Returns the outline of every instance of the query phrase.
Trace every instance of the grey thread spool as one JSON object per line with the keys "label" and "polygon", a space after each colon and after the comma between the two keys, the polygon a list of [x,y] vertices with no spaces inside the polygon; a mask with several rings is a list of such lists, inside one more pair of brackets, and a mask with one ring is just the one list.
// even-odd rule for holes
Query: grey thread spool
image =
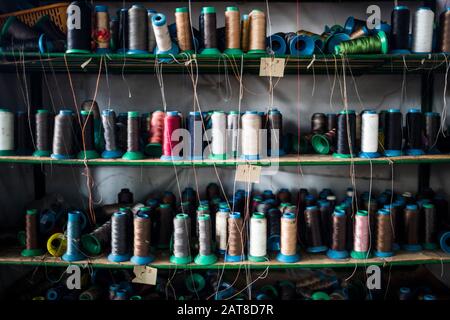
{"label": "grey thread spool", "polygon": [[197,239],[199,236],[199,217],[206,214],[207,215],[211,214],[210,213],[209,207],[204,205],[200,205],[197,210],[196,214],[197,218],[196,221],[197,221],[195,230]]}
{"label": "grey thread spool", "polygon": [[131,111],[128,112],[127,127],[127,151],[123,157],[124,159],[131,160],[138,160],[144,157],[142,152],[140,152],[139,143],[139,137],[140,131],[139,124],[140,120],[139,116],[139,112]]}
{"label": "grey thread spool", "polygon": [[37,110],[35,119],[36,123],[36,150],[33,154],[33,156],[40,157],[46,156],[50,156],[51,153],[50,148],[51,143],[50,140],[51,133],[50,122],[50,113],[44,109]]}
{"label": "grey thread spool", "polygon": [[108,257],[108,260],[115,262],[121,262],[126,261],[130,259],[128,241],[127,237],[128,237],[128,217],[127,213],[123,212],[117,212],[112,215],[111,232],[111,253]]}
{"label": "grey thread spool", "polygon": [[144,54],[148,53],[148,23],[149,23],[146,9],[142,5],[134,4],[128,11],[128,30],[129,34],[128,41],[128,54]]}
{"label": "grey thread spool", "polygon": [[117,131],[116,126],[116,115],[114,111],[110,109],[102,110],[102,123],[104,131],[105,150],[102,154],[102,158],[119,158],[122,154],[118,147],[116,131]]}
{"label": "grey thread spool", "polygon": [[213,251],[212,244],[212,231],[211,218],[209,214],[204,214],[198,217],[199,231],[199,253],[195,259],[195,264],[206,265],[212,264],[217,261],[217,257],[213,254],[212,249]]}
{"label": "grey thread spool", "polygon": [[53,140],[53,152],[51,155],[52,158],[57,159],[68,159],[73,157],[73,112],[70,110],[60,110],[59,114],[55,116],[55,120]]}
{"label": "grey thread spool", "polygon": [[282,126],[282,116],[278,109],[274,108],[274,109],[270,110],[267,117],[267,148],[269,155],[274,156],[279,156],[285,154],[281,148],[281,140],[283,135]]}
{"label": "grey thread spool", "polygon": [[149,9],[147,10],[148,22],[148,51],[151,53],[153,53],[156,46],[156,41],[154,32],[153,27],[152,20],[152,16],[157,13],[155,10]]}
{"label": "grey thread spool", "polygon": [[186,214],[177,214],[173,221],[174,226],[173,241],[173,254],[170,258],[170,262],[177,264],[183,264],[190,263],[192,260],[190,253],[190,244],[189,240],[190,220],[189,216]]}
{"label": "grey thread spool", "polygon": [[238,153],[239,141],[238,139],[239,135],[238,131],[239,129],[239,119],[240,117],[238,112],[236,111],[231,111],[228,113],[227,120],[227,128],[228,130],[227,141],[230,141],[230,146],[229,146],[231,149],[230,156],[234,158],[237,157]]}

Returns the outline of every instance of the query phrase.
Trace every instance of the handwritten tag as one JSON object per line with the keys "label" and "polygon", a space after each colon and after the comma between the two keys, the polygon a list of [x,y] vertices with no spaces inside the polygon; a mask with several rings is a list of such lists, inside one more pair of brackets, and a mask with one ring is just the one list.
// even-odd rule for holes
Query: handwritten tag
{"label": "handwritten tag", "polygon": [[136,277],[131,281],[134,283],[138,283],[143,284],[154,285],[156,284],[157,274],[157,270],[158,269],[147,266],[135,266],[133,270]]}
{"label": "handwritten tag", "polygon": [[261,170],[261,166],[250,165],[244,164],[246,165],[238,165],[236,173],[236,181],[245,182],[259,183],[260,182]]}
{"label": "handwritten tag", "polygon": [[285,59],[283,58],[273,58],[267,57],[265,58],[261,58],[260,63],[260,70],[259,75],[261,76],[270,77],[268,76],[275,77],[283,77],[284,75],[285,63]]}

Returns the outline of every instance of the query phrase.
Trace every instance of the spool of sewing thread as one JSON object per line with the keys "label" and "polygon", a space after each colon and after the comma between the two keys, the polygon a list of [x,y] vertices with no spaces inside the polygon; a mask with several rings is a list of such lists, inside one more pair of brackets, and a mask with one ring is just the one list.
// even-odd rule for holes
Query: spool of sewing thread
{"label": "spool of sewing thread", "polygon": [[63,260],[71,262],[72,261],[76,261],[83,260],[85,257],[81,250],[81,243],[80,239],[81,233],[81,217],[82,213],[79,211],[72,211],[68,213],[67,230],[67,249],[65,253],[62,257]]}
{"label": "spool of sewing thread", "polygon": [[144,207],[134,216],[134,254],[131,258],[131,262],[137,265],[144,265],[148,264],[154,260],[154,257],[150,254],[151,234],[151,230],[150,207]]}
{"label": "spool of sewing thread", "polygon": [[15,16],[9,16],[3,24],[1,31],[0,38],[3,45],[9,42],[21,42],[29,40],[36,40],[40,37],[38,32],[21,21]]}
{"label": "spool of sewing thread", "polygon": [[242,14],[241,25],[241,46],[242,50],[244,53],[248,52],[249,46],[250,25],[249,15],[244,14],[243,16]]}
{"label": "spool of sewing thread", "polygon": [[239,122],[240,124],[239,117],[240,117],[239,112],[235,111],[230,111],[227,116],[227,137],[228,145],[231,149],[229,155],[232,158],[236,158],[239,152]]}
{"label": "spool of sewing thread", "polygon": [[39,157],[46,157],[50,156],[51,152],[51,145],[50,136],[51,138],[50,114],[47,110],[43,109],[39,109],[35,115],[36,137],[36,149],[32,156]]}
{"label": "spool of sewing thread", "polygon": [[407,251],[416,252],[421,251],[422,247],[420,244],[420,214],[418,206],[415,204],[408,204],[404,210],[404,233],[405,231],[403,249]]}
{"label": "spool of sewing thread", "polygon": [[174,131],[181,128],[181,117],[177,111],[168,111],[164,119],[164,124],[163,147],[163,154],[161,157],[162,160],[181,160],[181,156],[174,154],[174,149],[178,143],[178,141],[174,141],[172,137]]}
{"label": "spool of sewing thread", "polygon": [[213,7],[203,7],[199,19],[199,24],[201,37],[204,47],[200,54],[207,55],[219,55],[220,51],[218,49],[217,31],[216,14],[216,9]]}
{"label": "spool of sewing thread", "polygon": [[130,224],[128,219],[130,219],[129,215],[123,211],[118,211],[120,212],[115,212],[111,218],[111,252],[108,256],[108,260],[114,262],[121,262],[128,261],[130,258],[129,247],[128,243],[129,231],[128,229]]}
{"label": "spool of sewing thread", "polygon": [[189,216],[186,214],[177,214],[173,220],[173,226],[174,230],[173,239],[173,252],[170,258],[170,262],[177,264],[187,264],[193,261],[190,252],[190,239],[189,239],[191,224]]}
{"label": "spool of sewing thread", "polygon": [[399,241],[401,237],[400,231],[401,229],[401,225],[403,221],[401,221],[403,217],[401,213],[402,209],[401,204],[397,202],[393,202],[392,204],[385,204],[383,208],[391,213],[390,214],[391,218],[392,236],[392,247],[394,251],[396,251],[400,250]]}
{"label": "spool of sewing thread", "polygon": [[363,158],[375,158],[381,156],[378,152],[378,143],[379,117],[375,110],[369,110],[362,113],[361,136],[361,151],[359,156]]}
{"label": "spool of sewing thread", "polygon": [[93,301],[94,300],[98,300],[101,296],[102,292],[99,286],[91,286],[91,287],[81,293],[79,297],[79,300],[89,300]]}
{"label": "spool of sewing thread", "polygon": [[337,146],[336,153],[333,154],[333,157],[340,158],[349,158],[353,156],[356,145],[356,115],[354,110],[343,110],[338,114],[337,129]]}
{"label": "spool of sewing thread", "polygon": [[424,239],[423,248],[429,250],[433,250],[437,248],[438,238],[437,230],[438,226],[438,222],[436,209],[434,204],[428,203],[424,204],[422,209],[423,211],[425,225],[424,226]]}
{"label": "spool of sewing thread", "polygon": [[81,239],[82,244],[85,251],[90,255],[95,256],[100,254],[105,251],[105,249],[109,247],[111,243],[111,219],[106,222],[88,234],[83,235]]}
{"label": "spool of sewing thread", "polygon": [[14,139],[14,114],[6,109],[0,109],[0,156],[11,156],[15,154]]}
{"label": "spool of sewing thread", "polygon": [[102,54],[110,52],[110,45],[111,35],[109,25],[109,18],[108,7],[104,5],[96,5],[95,8],[95,22],[94,39],[96,43],[96,52]]}
{"label": "spool of sewing thread", "polygon": [[329,246],[330,244],[331,219],[331,216],[334,209],[330,201],[323,199],[325,200],[319,200],[318,202],[320,214],[321,224],[321,230],[323,242],[325,246]]}
{"label": "spool of sewing thread", "polygon": [[118,47],[119,41],[119,21],[118,17],[111,17],[110,22],[109,20],[110,40],[110,49],[112,52],[116,52]]}
{"label": "spool of sewing thread", "polygon": [[217,258],[213,251],[212,238],[212,228],[211,219],[209,214],[202,214],[197,217],[199,228],[199,252],[195,259],[195,263],[201,265],[209,265],[214,264],[217,260]]}
{"label": "spool of sewing thread", "polygon": [[372,36],[363,37],[352,40],[345,41],[335,46],[334,50],[335,55],[344,54],[348,55],[351,54],[360,54],[371,53],[386,54],[388,51],[388,41],[386,33],[383,31],[378,31],[376,35]]}
{"label": "spool of sewing thread", "polygon": [[224,255],[227,249],[228,229],[227,227],[228,223],[228,218],[230,214],[230,209],[228,208],[220,208],[218,212],[216,213],[215,226],[215,231],[216,245],[219,253]]}
{"label": "spool of sewing thread", "polygon": [[227,157],[227,144],[226,140],[227,116],[225,112],[221,111],[214,111],[211,117],[212,123],[212,134],[211,153],[209,157],[210,159],[219,160],[225,160]]}
{"label": "spool of sewing thread", "polygon": [[434,18],[434,12],[430,8],[426,7],[419,7],[415,13],[414,18],[412,36],[412,44],[411,51],[414,53],[428,53],[432,52],[433,48],[433,40]]}
{"label": "spool of sewing thread", "polygon": [[172,235],[173,225],[173,218],[174,214],[171,204],[161,203],[157,211],[157,227],[158,225],[157,231],[158,235],[157,239],[157,247],[160,249],[165,249],[169,248],[170,240]]}
{"label": "spool of sewing thread", "polygon": [[118,29],[118,37],[117,52],[120,53],[126,53],[128,49],[129,27],[128,9],[123,8],[118,11],[119,26]]}
{"label": "spool of sewing thread", "polygon": [[299,35],[293,32],[290,32],[285,35],[288,51],[291,55],[296,56],[311,55],[314,53],[315,47],[314,39],[306,34]]}
{"label": "spool of sewing thread", "polygon": [[366,21],[359,19],[354,18],[353,16],[349,16],[346,21],[344,25],[344,32],[350,35],[351,34],[362,27],[366,26]]}
{"label": "spool of sewing thread", "polygon": [[439,22],[439,44],[438,49],[442,52],[446,53],[450,52],[450,8],[446,8],[440,15]]}
{"label": "spool of sewing thread", "polygon": [[285,154],[284,150],[283,150],[281,141],[283,136],[283,124],[282,115],[279,110],[274,108],[268,112],[266,130],[267,128],[267,146],[268,152],[270,156],[275,157],[281,156]]}
{"label": "spool of sewing thread", "polygon": [[99,158],[99,155],[95,149],[94,125],[94,121],[93,117],[94,115],[92,111],[81,110],[81,139],[82,141],[81,146],[82,150],[78,154],[78,159],[92,159]]}
{"label": "spool of sewing thread", "polygon": [[62,233],[54,233],[47,241],[47,251],[54,257],[60,257],[66,252],[67,244],[67,240],[64,234]]}
{"label": "spool of sewing thread", "polygon": [[128,54],[144,54],[148,53],[148,23],[147,10],[143,6],[138,4],[134,4],[128,11],[128,50],[125,52]]}
{"label": "spool of sewing thread", "polygon": [[27,257],[42,255],[43,251],[39,247],[39,228],[38,219],[39,215],[37,209],[30,209],[26,211],[25,221],[26,223],[25,229],[26,227],[26,232],[25,249],[21,253],[22,256]]}
{"label": "spool of sewing thread", "polygon": [[300,256],[297,252],[297,223],[295,214],[291,212],[285,212],[281,218],[281,232],[280,251],[277,256],[277,260],[281,262],[288,263],[294,263],[300,261]]}
{"label": "spool of sewing thread", "polygon": [[162,111],[158,110],[153,112],[150,118],[150,128],[149,139],[148,143],[145,148],[145,153],[150,156],[157,157],[161,157],[162,153],[162,148],[164,129],[164,123],[165,113]]}
{"label": "spool of sewing thread", "polygon": [[439,244],[442,251],[448,254],[450,253],[450,231],[448,231],[440,234],[439,239]]}
{"label": "spool of sewing thread", "polygon": [[102,121],[104,133],[105,149],[102,153],[102,158],[111,159],[118,158],[122,156],[123,152],[119,149],[118,142],[116,123],[116,116],[115,112],[111,109],[107,109],[102,111]]}
{"label": "spool of sewing thread", "polygon": [[342,42],[351,40],[349,35],[345,33],[341,32],[336,32],[338,33],[332,33],[327,40],[326,44],[327,52],[331,54],[336,54],[336,50],[337,46],[341,44]]}
{"label": "spool of sewing thread", "polygon": [[19,111],[16,113],[14,129],[15,127],[15,135],[14,139],[16,150],[17,155],[30,155],[31,144],[30,123],[28,117],[28,113],[24,111]]}
{"label": "spool of sewing thread", "polygon": [[402,115],[399,109],[388,109],[386,115],[385,119],[384,134],[384,155],[388,157],[398,156],[402,155]]}
{"label": "spool of sewing thread", "polygon": [[92,20],[92,9],[90,4],[83,1],[73,1],[67,8],[67,48],[66,53],[91,53],[91,42]]}
{"label": "spool of sewing thread", "polygon": [[266,41],[267,45],[267,49],[271,52],[276,55],[282,55],[286,54],[287,48],[286,38],[286,34],[281,32],[277,33],[276,33],[269,36]]}
{"label": "spool of sewing thread", "polygon": [[393,10],[391,16],[391,22],[392,28],[390,42],[391,53],[402,54],[406,54],[410,53],[409,48],[409,40],[410,18],[410,10],[405,6],[396,6]]}
{"label": "spool of sewing thread", "polygon": [[406,150],[406,154],[411,155],[423,155],[424,153],[423,139],[424,125],[424,121],[422,112],[418,109],[409,109],[406,118]]}
{"label": "spool of sewing thread", "polygon": [[225,262],[238,262],[242,261],[246,259],[244,252],[244,235],[245,231],[243,227],[243,220],[240,212],[233,212],[229,214],[228,223],[228,245],[226,253],[224,258]]}
{"label": "spool of sewing thread", "polygon": [[175,16],[177,36],[178,43],[179,47],[182,52],[190,53],[194,53],[193,46],[192,33],[191,28],[189,11],[187,7],[180,7],[175,9]]}
{"label": "spool of sewing thread", "polygon": [[187,128],[189,132],[190,136],[190,143],[189,154],[184,154],[184,157],[193,160],[199,160],[203,159],[203,125],[201,112],[195,111],[190,111],[187,120]]}
{"label": "spool of sewing thread", "polygon": [[254,9],[249,15],[249,41],[248,54],[266,54],[266,44],[265,46],[266,38],[266,17],[264,12],[260,10]]}
{"label": "spool of sewing thread", "polygon": [[440,153],[437,147],[437,143],[438,139],[441,120],[440,114],[436,112],[425,112],[424,117],[425,125],[424,123],[425,131],[425,145],[427,153],[434,154],[438,154]]}
{"label": "spool of sewing thread", "polygon": [[234,6],[228,6],[225,11],[225,36],[226,48],[224,53],[230,55],[242,55],[241,44],[241,24],[240,13],[238,8]]}
{"label": "spool of sewing thread", "polygon": [[139,160],[145,158],[139,147],[139,112],[133,111],[128,111],[127,128],[127,151],[122,158],[128,160]]}
{"label": "spool of sewing thread", "polygon": [[342,208],[336,208],[332,216],[332,236],[331,247],[327,252],[327,256],[332,259],[345,259],[349,257],[348,251],[346,250],[347,234],[347,220],[348,218],[346,213]]}
{"label": "spool of sewing thread", "polygon": [[[170,54],[174,55],[179,53],[179,48],[171,39],[169,32],[165,15],[161,14],[162,13],[157,13],[152,16],[152,23],[155,36],[156,43],[155,54]],[[169,61],[171,59],[165,60],[167,59],[162,59],[163,62]]]}
{"label": "spool of sewing thread", "polygon": [[325,38],[318,34],[304,30],[299,30],[298,32],[297,30],[297,35],[309,36],[314,42],[314,52],[317,53],[323,53],[324,48],[326,40]]}
{"label": "spool of sewing thread", "polygon": [[394,256],[393,247],[393,229],[391,223],[391,216],[390,211],[384,209],[380,209],[377,213],[376,235],[375,256],[382,258]]}
{"label": "spool of sewing thread", "polygon": [[256,262],[260,262],[267,261],[267,222],[266,218],[264,214],[260,212],[254,212],[250,220],[250,231],[249,252],[248,257],[249,261]]}
{"label": "spool of sewing thread", "polygon": [[321,215],[318,207],[314,205],[312,206],[307,206],[304,213],[305,216],[306,228],[307,252],[314,253],[324,252],[327,251],[327,247],[324,245],[324,241],[322,232],[323,228],[322,229]]}
{"label": "spool of sewing thread", "polygon": [[244,115],[242,115],[241,119],[242,131],[242,153],[241,157],[246,160],[257,160],[260,158],[259,149],[259,145],[260,137],[259,133],[262,123],[261,116],[255,111],[246,111]]}
{"label": "spool of sewing thread", "polygon": [[53,148],[51,156],[54,159],[60,160],[73,158],[73,112],[70,110],[60,110],[59,114],[55,116],[54,132],[53,139]]}
{"label": "spool of sewing thread", "polygon": [[355,216],[354,239],[353,245],[353,249],[351,253],[351,257],[355,259],[366,259],[370,257],[370,243],[369,220],[369,214],[367,210],[358,210]]}

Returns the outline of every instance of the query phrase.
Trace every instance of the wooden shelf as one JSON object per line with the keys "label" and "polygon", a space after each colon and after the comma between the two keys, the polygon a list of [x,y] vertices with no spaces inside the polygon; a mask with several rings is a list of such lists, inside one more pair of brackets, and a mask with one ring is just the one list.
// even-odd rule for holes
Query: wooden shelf
{"label": "wooden shelf", "polygon": [[[302,268],[353,267],[357,266],[376,265],[384,266],[387,265],[399,266],[429,264],[443,264],[450,263],[450,255],[446,254],[441,251],[423,251],[418,253],[398,252],[395,256],[388,258],[372,258],[365,260],[346,259],[342,260],[334,260],[330,259],[323,254],[314,254],[301,253],[301,261],[292,264],[288,264],[279,262],[272,256],[268,262],[254,262],[246,261],[238,263],[224,263],[222,259],[214,265],[205,266],[197,265],[194,263],[183,265],[177,265],[170,263],[168,255],[157,255],[157,258],[150,266],[161,269],[188,268],[186,269],[237,269],[241,268],[262,269],[269,268],[273,269]],[[72,264],[84,265],[89,264],[94,267],[103,268],[133,268],[134,265],[130,262],[117,263],[111,262],[104,256],[70,263],[62,260],[61,258],[56,258],[49,255],[45,255],[36,257],[22,257],[20,254],[21,248],[14,248],[0,251],[0,265],[58,266],[66,266]]]}
{"label": "wooden shelf", "polygon": [[[17,70],[28,72],[70,73],[98,73],[101,65],[104,73],[107,65],[108,72],[117,74],[128,73],[141,73],[146,74],[155,73],[155,67],[161,59],[175,57],[177,61],[163,62],[163,73],[178,73],[185,74],[197,68],[191,64],[196,64],[199,73],[222,73],[227,72],[231,76],[240,74],[241,59],[243,59],[243,73],[259,74],[261,55],[232,56],[228,55],[207,56],[197,55],[188,56],[184,54],[174,56],[146,54],[128,56],[130,55],[114,54],[103,55],[95,54],[74,54],[54,53],[50,54],[28,53],[21,54],[17,53],[0,53],[0,72],[17,72]],[[369,74],[388,74],[403,73],[405,69],[409,73],[444,72],[448,57],[443,53],[423,55],[419,54],[399,55],[375,55],[371,54],[347,56],[345,62],[347,72],[354,75]],[[333,74],[337,72],[342,73],[342,57],[333,55],[297,56],[278,56],[286,59],[285,74]]]}
{"label": "wooden shelf", "polygon": [[264,166],[268,167],[272,165],[287,166],[296,166],[300,165],[309,166],[324,166],[345,165],[356,164],[354,165],[381,164],[387,165],[394,164],[412,164],[435,163],[450,163],[450,155],[445,154],[439,155],[408,156],[392,157],[383,157],[371,159],[361,158],[350,158],[346,159],[336,158],[330,155],[305,154],[307,155],[288,155],[277,158],[271,158],[253,161],[237,159],[223,160],[194,160],[166,161],[158,159],[129,160],[119,159],[98,159],[82,160],[78,159],[60,160],[56,160],[49,157],[15,156],[0,156],[0,163],[11,164],[59,165],[80,166],[84,165],[95,166],[155,166],[159,167],[170,166],[181,166],[210,167],[214,166],[219,167],[232,167],[241,164],[250,164]]}

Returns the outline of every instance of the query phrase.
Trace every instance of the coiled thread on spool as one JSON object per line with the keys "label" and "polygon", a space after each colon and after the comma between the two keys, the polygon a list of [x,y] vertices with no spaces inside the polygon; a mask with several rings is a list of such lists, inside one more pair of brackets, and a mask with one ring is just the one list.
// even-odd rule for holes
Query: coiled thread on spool
{"label": "coiled thread on spool", "polygon": [[241,121],[242,129],[241,131],[242,135],[242,158],[248,160],[258,160],[260,157],[259,151],[260,131],[262,124],[262,120],[260,115],[255,111],[248,111],[241,117]]}
{"label": "coiled thread on spool", "polygon": [[344,41],[334,47],[334,54],[344,54],[348,55],[352,54],[375,53],[386,54],[388,51],[388,42],[386,34],[382,31],[378,31],[378,32],[375,36],[371,36],[363,37],[352,40]]}
{"label": "coiled thread on spool", "polygon": [[249,41],[248,54],[265,54],[266,29],[266,18],[265,13],[259,10],[253,9],[249,15]]}
{"label": "coiled thread on spool", "polygon": [[14,147],[14,114],[6,109],[0,109],[0,156],[10,156],[15,154]]}
{"label": "coiled thread on spool", "polygon": [[250,231],[249,252],[248,257],[249,261],[260,262],[267,261],[267,220],[264,214],[259,212],[254,212],[250,220]]}
{"label": "coiled thread on spool", "polygon": [[369,249],[370,247],[369,219],[368,211],[364,210],[358,210],[355,216],[354,241],[353,246],[353,250],[351,253],[351,257],[355,259],[365,259],[370,257]]}
{"label": "coiled thread on spool", "polygon": [[127,54],[143,54],[148,53],[148,20],[147,13],[146,9],[142,6],[135,3],[128,11],[128,49]]}
{"label": "coiled thread on spool", "polygon": [[282,115],[279,110],[273,109],[268,112],[266,129],[267,131],[267,146],[268,154],[273,157],[277,157],[285,154],[283,149],[281,145],[283,143],[281,142],[283,135],[283,124]]}
{"label": "coiled thread on spool", "polygon": [[129,245],[129,231],[128,229],[130,224],[128,219],[130,219],[129,215],[125,212],[119,211],[120,212],[115,212],[111,218],[111,252],[108,257],[108,260],[115,262],[122,262],[130,260]]}
{"label": "coiled thread on spool", "polygon": [[140,150],[139,145],[139,131],[140,133],[139,124],[139,113],[134,111],[128,112],[127,129],[127,152],[123,156],[124,159],[131,160],[137,160],[145,158],[143,154]]}
{"label": "coiled thread on spool", "polygon": [[393,250],[393,229],[391,223],[391,215],[389,211],[385,209],[380,209],[377,213],[377,217],[376,222],[377,220],[376,231],[376,248],[375,255],[382,258],[385,257],[389,257],[394,255]]}
{"label": "coiled thread on spool", "polygon": [[349,257],[347,249],[346,251],[347,235],[347,216],[345,211],[341,209],[336,208],[332,216],[332,231],[331,248],[327,252],[327,256],[332,259],[344,259]]}
{"label": "coiled thread on spool", "polygon": [[134,264],[139,265],[145,265],[153,261],[154,257],[150,254],[151,234],[151,220],[149,214],[151,209],[147,207],[143,207],[134,217],[134,254],[131,260]]}
{"label": "coiled thread on spool", "polygon": [[51,144],[50,140],[51,134],[50,118],[50,114],[47,110],[43,109],[39,109],[35,115],[36,127],[36,149],[32,156],[39,157],[46,157],[50,156],[51,152]]}
{"label": "coiled thread on spool", "polygon": [[197,217],[198,221],[199,229],[199,253],[195,259],[195,263],[201,265],[207,265],[214,264],[217,260],[217,256],[213,253],[212,238],[212,228],[211,219],[209,214],[203,214]]}
{"label": "coiled thread on spool", "polygon": [[170,258],[170,262],[177,264],[184,264],[191,263],[192,259],[190,251],[190,238],[189,238],[191,226],[191,222],[189,216],[186,214],[177,214],[173,220],[174,233],[173,234],[173,254]]}
{"label": "coiled thread on spool", "polygon": [[250,27],[250,23],[249,16],[245,14],[242,16],[241,25],[241,46],[242,50],[244,53],[248,52],[249,48],[249,43]]}
{"label": "coiled thread on spool", "polygon": [[52,256],[56,257],[60,257],[65,253],[67,246],[67,240],[64,234],[62,233],[54,233],[47,241],[47,250]]}
{"label": "coiled thread on spool", "polygon": [[361,137],[361,151],[359,156],[365,158],[375,158],[381,156],[378,152],[378,144],[379,122],[379,117],[376,111],[368,110],[370,111],[366,111],[362,114]]}
{"label": "coiled thread on spool", "polygon": [[405,231],[403,249],[409,251],[415,252],[419,251],[423,248],[420,244],[420,237],[419,239],[420,234],[419,209],[417,205],[413,204],[408,204],[404,210],[404,233]]}
{"label": "coiled thread on spool", "polygon": [[175,13],[175,19],[177,31],[177,38],[179,47],[182,52],[193,52],[193,44],[191,27],[190,22],[190,17],[188,9],[189,8],[183,7],[181,8],[176,8]]}
{"label": "coiled thread on spool", "polygon": [[425,146],[428,153],[435,154],[440,153],[437,147],[437,141],[438,139],[441,120],[440,114],[435,112],[428,112],[424,114],[425,118],[425,125],[424,123],[425,131]]}
{"label": "coiled thread on spool", "polygon": [[433,39],[434,17],[434,12],[430,8],[424,7],[419,7],[415,13],[414,17],[412,39],[412,46],[411,51],[415,53],[429,53],[432,51]]}
{"label": "coiled thread on spool", "polygon": [[95,24],[94,39],[96,43],[96,53],[106,53],[110,52],[110,44],[111,36],[109,22],[109,17],[108,10],[107,6],[101,5],[97,5],[95,8]]}
{"label": "coiled thread on spool", "polygon": [[236,111],[230,111],[227,117],[227,127],[229,142],[228,144],[231,150],[229,155],[233,158],[237,157],[237,156],[239,152],[239,123],[240,125],[239,117],[240,117],[238,112]]}
{"label": "coiled thread on spool", "polygon": [[337,148],[336,153],[333,154],[334,157],[343,158],[348,158],[353,156],[356,145],[356,113],[352,110],[345,110],[340,112],[338,116],[337,127]]}
{"label": "coiled thread on spool", "polygon": [[391,17],[391,26],[392,28],[390,42],[390,48],[393,53],[409,53],[409,40],[410,18],[410,13],[409,9],[405,6],[396,6],[392,12]]}
{"label": "coiled thread on spool", "polygon": [[94,122],[94,113],[91,111],[81,110],[81,131],[82,145],[81,143],[82,150],[79,152],[78,157],[80,159],[94,159],[99,157],[99,155],[95,149]]}
{"label": "coiled thread on spool", "polygon": [[299,261],[300,257],[297,251],[297,221],[294,213],[290,212],[285,212],[281,218],[281,224],[280,251],[277,256],[277,260],[281,262],[288,263],[294,263]]}
{"label": "coiled thread on spool", "polygon": [[165,115],[163,111],[157,111],[153,112],[150,118],[150,122],[149,127],[150,127],[149,138],[148,143],[145,148],[145,153],[150,156],[159,157],[162,155],[162,148],[164,129],[164,119]]}
{"label": "coiled thread on spool", "polygon": [[119,53],[124,53],[127,51],[128,47],[129,30],[128,15],[128,9],[123,8],[118,11],[119,26],[118,27],[118,41],[117,48]]}
{"label": "coiled thread on spool", "polygon": [[179,155],[175,155],[173,150],[178,143],[178,142],[172,140],[172,136],[175,130],[181,128],[181,118],[178,113],[179,112],[173,111],[168,111],[164,119],[164,124],[163,147],[163,154],[161,158],[163,160],[180,160],[181,158]]}
{"label": "coiled thread on spool", "polygon": [[25,249],[21,253],[22,256],[28,257],[33,256],[37,256],[43,254],[42,250],[39,247],[39,240],[38,219],[39,215],[37,209],[31,209],[26,211],[25,222],[25,230],[26,234]]}
{"label": "coiled thread on spool", "polygon": [[384,131],[384,154],[389,157],[394,156],[400,156],[402,153],[402,139],[403,141],[402,132],[402,115],[399,109],[389,109],[386,114],[385,118]]}
{"label": "coiled thread on spool", "polygon": [[211,117],[212,125],[212,136],[211,151],[210,158],[217,160],[225,160],[227,157],[227,142],[226,140],[227,134],[226,130],[227,126],[227,115],[222,111],[214,111]]}
{"label": "coiled thread on spool", "polygon": [[450,10],[448,7],[446,10],[441,13],[439,20],[439,50],[442,52],[446,53],[450,52]]}
{"label": "coiled thread on spool", "polygon": [[104,132],[105,149],[102,154],[102,157],[109,159],[114,158],[118,158],[122,156],[122,152],[118,146],[117,136],[116,119],[116,115],[114,111],[110,109],[102,110],[102,121]]}
{"label": "coiled thread on spool", "polygon": [[232,55],[238,55],[242,54],[241,47],[241,32],[240,27],[241,29],[240,13],[238,7],[227,7],[225,13],[225,34],[226,48],[224,53]]}
{"label": "coiled thread on spool", "polygon": [[437,237],[438,225],[438,219],[436,209],[434,204],[428,203],[423,205],[424,220],[425,224],[424,229],[425,229],[424,238],[424,243],[423,245],[424,249],[431,250],[436,249],[438,241],[437,242],[438,235]]}
{"label": "coiled thread on spool", "polygon": [[409,110],[406,116],[406,153],[409,155],[420,155],[424,154],[423,137],[424,126],[424,122],[423,115],[419,109],[409,109]]}
{"label": "coiled thread on spool", "polygon": [[317,206],[308,206],[304,212],[306,225],[307,252],[316,253],[327,251],[327,247],[324,245],[324,241],[322,231],[322,225],[320,212]]}
{"label": "coiled thread on spool", "polygon": [[173,228],[173,215],[174,217],[172,206],[163,202],[159,207],[157,211],[157,227],[158,225],[157,231],[158,235],[157,238],[157,242],[158,248],[163,249],[169,248],[170,239],[172,234]]}
{"label": "coiled thread on spool", "polygon": [[[172,41],[170,36],[168,27],[165,15],[161,14],[162,13],[157,13],[152,16],[152,22],[154,33],[155,33],[156,47],[155,54],[178,54],[179,50],[178,46],[174,43]],[[170,61],[170,59],[160,59],[161,61],[166,62]]]}
{"label": "coiled thread on spool", "polygon": [[221,208],[216,214],[215,227],[215,231],[216,245],[220,254],[225,254],[225,253],[227,249],[228,229],[227,224],[228,226],[228,219],[230,212],[231,211],[227,208]]}
{"label": "coiled thread on spool", "polygon": [[79,211],[73,211],[68,213],[67,232],[67,248],[66,252],[62,257],[63,260],[68,261],[76,261],[83,260],[85,257],[81,250],[81,239],[80,241],[81,233],[81,217],[82,213]]}
{"label": "coiled thread on spool", "polygon": [[68,6],[67,11],[67,48],[66,53],[90,53],[91,49],[91,41],[92,19],[92,10],[91,5],[83,1],[74,1]]}
{"label": "coiled thread on spool", "polygon": [[184,158],[189,158],[192,160],[199,160],[203,159],[203,125],[202,116],[201,112],[197,111],[190,111],[187,120],[187,128],[189,132],[190,138],[190,149],[189,147],[190,155],[183,154]]}
{"label": "coiled thread on spool", "polygon": [[239,212],[230,213],[228,220],[228,246],[227,251],[225,257],[225,262],[237,262],[245,260],[244,249],[244,237],[243,220]]}
{"label": "coiled thread on spool", "polygon": [[111,226],[112,222],[110,218],[109,220],[104,223],[100,226],[88,234],[83,235],[81,239],[84,250],[90,255],[96,256],[100,254],[110,247],[111,243]]}
{"label": "coiled thread on spool", "polygon": [[214,7],[203,7],[200,15],[199,20],[200,31],[203,43],[204,48],[201,52],[201,54],[210,55],[216,55],[221,53],[217,48],[218,47],[217,34],[216,11]]}
{"label": "coiled thread on spool", "polygon": [[69,159],[73,157],[73,112],[70,110],[61,110],[58,115],[55,116],[54,132],[53,139],[53,148],[52,152],[51,157],[55,159]]}

